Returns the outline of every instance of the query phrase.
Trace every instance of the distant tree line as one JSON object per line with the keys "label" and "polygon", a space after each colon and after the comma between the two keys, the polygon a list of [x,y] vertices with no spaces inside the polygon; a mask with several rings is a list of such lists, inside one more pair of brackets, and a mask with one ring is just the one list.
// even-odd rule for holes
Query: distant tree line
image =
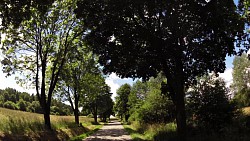
{"label": "distant tree line", "polygon": [[[0,107],[8,108],[9,109],[25,111],[27,112],[42,113],[42,110],[38,100],[37,101],[37,97],[33,94],[31,94],[31,95],[26,92],[20,92],[15,89],[11,88],[6,88],[2,90],[0,90]],[[71,115],[72,113],[71,107],[68,105],[54,98],[52,99],[51,114],[58,115]]]}

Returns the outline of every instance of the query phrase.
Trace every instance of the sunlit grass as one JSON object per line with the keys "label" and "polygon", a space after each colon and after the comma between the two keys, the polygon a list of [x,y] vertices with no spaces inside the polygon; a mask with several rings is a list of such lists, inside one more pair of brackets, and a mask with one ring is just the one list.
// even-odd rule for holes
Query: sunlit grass
{"label": "sunlit grass", "polygon": [[243,113],[246,115],[250,116],[250,107],[247,107],[243,108]]}
{"label": "sunlit grass", "polygon": [[[20,111],[7,109],[3,108],[0,108],[0,137],[8,135],[13,136],[22,135],[27,137],[32,136],[39,138],[48,132],[52,132],[51,131],[47,131],[44,125],[44,122],[43,115],[34,113]],[[56,139],[64,138],[64,136],[69,139],[69,138],[80,135],[84,133],[88,133],[93,130],[100,126],[95,125],[91,124],[95,121],[91,118],[89,118],[80,116],[79,119],[83,127],[77,127],[79,126],[74,123],[74,116],[61,116],[51,115],[51,125],[53,129],[53,133],[52,136],[60,136],[62,137]]]}
{"label": "sunlit grass", "polygon": [[[134,141],[148,141],[155,140],[155,138],[156,137],[160,138],[160,139],[164,138],[163,139],[167,137],[171,139],[173,136],[173,138],[176,137],[176,125],[175,123],[161,124],[141,124],[138,122],[134,122],[130,125],[124,125],[124,129],[125,128],[127,132],[129,132],[131,136]],[[168,136],[165,136],[166,134]],[[156,140],[160,140],[158,139],[156,139]],[[164,136],[162,136],[163,134]]]}

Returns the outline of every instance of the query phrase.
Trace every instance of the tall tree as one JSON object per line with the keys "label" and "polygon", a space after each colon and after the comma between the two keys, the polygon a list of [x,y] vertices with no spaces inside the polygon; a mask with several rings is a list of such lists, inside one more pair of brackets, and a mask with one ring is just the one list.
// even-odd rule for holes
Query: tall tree
{"label": "tall tree", "polygon": [[125,121],[128,121],[129,115],[129,111],[128,98],[131,91],[131,87],[130,85],[126,83],[127,84],[122,85],[117,91],[117,96],[115,98],[116,109],[118,113],[121,117],[122,120],[124,115],[125,118]]}
{"label": "tall tree", "polygon": [[79,47],[77,48],[73,48],[69,54],[68,59],[63,70],[61,75],[61,79],[59,83],[59,89],[61,90],[62,96],[66,98],[66,100],[70,102],[71,107],[74,112],[75,119],[75,123],[79,125],[79,105],[80,99],[84,97],[85,92],[85,88],[88,87],[87,81],[86,78],[89,74],[96,74],[100,73],[100,72],[97,67],[97,63],[94,56],[89,50],[86,46],[81,46],[80,45],[82,45],[81,40],[77,40],[76,43],[80,44]]}
{"label": "tall tree", "polygon": [[225,71],[225,57],[236,53],[234,43],[237,35],[242,33],[244,25],[236,11],[236,7],[233,0],[199,0],[189,1],[179,0],[175,1],[159,0],[152,1],[150,0],[138,0],[134,1],[128,0],[79,0],[75,11],[78,15],[90,29],[90,33],[86,38],[88,42],[93,48],[94,52],[100,55],[100,64],[104,66],[104,73],[114,72],[122,77],[132,77],[134,78],[141,77],[146,79],[152,76],[156,76],[158,72],[163,71],[167,78],[168,89],[171,93],[173,101],[176,106],[176,112],[177,130],[181,141],[185,140],[186,132],[186,119],[184,99],[184,89],[194,81],[197,76],[201,76],[209,71],[213,71],[217,73]]}
{"label": "tall tree", "polygon": [[231,86],[231,87],[233,90],[234,96],[235,94],[234,98],[240,107],[249,106],[250,104],[250,93],[249,95],[250,89],[250,61],[248,58],[247,54],[243,54],[240,56],[235,56],[234,60],[233,61],[233,70],[232,74],[233,78],[233,82]]}
{"label": "tall tree", "polygon": [[[85,96],[81,101],[81,105],[82,104],[84,108],[86,108],[90,109],[91,113],[93,114],[95,123],[97,123],[97,119],[98,111],[101,115],[105,110],[107,108],[103,106],[107,105],[109,110],[111,104],[107,104],[106,102],[113,102],[109,100],[106,98],[111,97],[110,88],[105,82],[105,81],[104,77],[100,74],[90,74],[90,73],[86,75],[85,80],[85,81],[87,85],[84,90]],[[101,111],[99,110],[102,109]]]}
{"label": "tall tree", "polygon": [[51,129],[50,118],[50,108],[52,95],[58,80],[59,76],[67,58],[70,48],[76,48],[79,46],[74,42],[83,36],[84,29],[78,20],[76,19],[73,11],[76,6],[76,1],[64,0],[59,0],[54,2],[52,6],[42,16],[36,8],[31,9],[30,20],[22,21],[16,30],[12,25],[2,30],[2,33],[6,34],[2,49],[4,56],[4,60],[2,60],[3,70],[8,76],[18,71],[22,77],[19,77],[20,82],[25,83],[30,80],[35,86],[38,99],[43,110],[45,124],[49,130]]}

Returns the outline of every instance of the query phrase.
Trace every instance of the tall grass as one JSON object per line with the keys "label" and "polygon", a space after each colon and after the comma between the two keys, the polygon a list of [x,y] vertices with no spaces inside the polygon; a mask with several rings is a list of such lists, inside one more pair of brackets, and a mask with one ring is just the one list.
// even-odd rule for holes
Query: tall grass
{"label": "tall grass", "polygon": [[129,132],[133,140],[137,141],[141,141],[164,140],[172,140],[176,138],[176,125],[175,123],[161,124],[146,124],[140,123],[136,121],[135,121],[130,125],[124,125],[124,129],[125,128],[127,132]]}
{"label": "tall grass", "polygon": [[248,116],[250,116],[250,107],[246,107],[242,109],[243,113]]}
{"label": "tall grass", "polygon": [[[242,120],[235,121],[231,123],[230,123],[222,129],[219,131],[215,132],[211,131],[212,132],[207,132],[196,127],[190,127],[188,125],[187,137],[187,141],[250,141],[250,127],[247,128],[243,123],[244,119]],[[177,128],[176,124],[174,123],[162,124],[145,124],[135,121],[128,125],[124,125],[124,128],[129,132],[131,136],[134,141],[178,141]]]}
{"label": "tall grass", "polygon": [[[44,125],[44,119],[42,114],[38,114],[34,113],[20,111],[7,109],[3,108],[0,108],[0,139],[1,141],[1,137],[6,136],[27,136],[25,137],[31,136],[38,137],[36,138],[43,137],[45,134],[47,137],[47,133],[51,133],[51,131],[46,130],[45,126]],[[62,136],[59,138],[55,138],[58,139],[67,137],[66,138],[68,139],[74,136],[77,136],[85,132],[88,132],[92,130],[96,129],[95,125],[91,124],[95,121],[91,118],[83,117],[82,116],[79,118],[80,122],[83,126],[84,127],[78,127],[74,122],[74,116],[59,116],[51,115],[51,125],[53,129],[51,136]],[[54,138],[52,138],[48,140],[54,140]]]}

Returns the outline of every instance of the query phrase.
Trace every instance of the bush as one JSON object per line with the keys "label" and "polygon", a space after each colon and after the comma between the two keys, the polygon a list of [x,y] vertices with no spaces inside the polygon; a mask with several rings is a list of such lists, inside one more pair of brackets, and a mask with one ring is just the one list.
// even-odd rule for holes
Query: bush
{"label": "bush", "polygon": [[197,121],[199,127],[203,127],[207,129],[211,129],[217,131],[223,128],[226,124],[231,122],[233,117],[234,106],[229,102],[227,95],[227,90],[225,86],[225,82],[221,79],[218,79],[212,76],[209,76],[199,82],[197,86],[194,87],[192,91],[189,92],[190,96],[188,99],[188,109],[193,113],[192,117],[194,121]]}
{"label": "bush", "polygon": [[[158,93],[154,93],[156,94],[150,94],[140,109],[133,113],[135,115],[131,116],[136,119],[145,123],[163,123],[170,122],[174,120],[174,112],[175,110],[173,102],[169,100],[168,99],[167,97],[162,95]],[[138,116],[139,117],[134,117],[134,116]]]}
{"label": "bush", "polygon": [[17,110],[18,108],[14,102],[10,101],[6,101],[3,105],[4,108],[13,109],[13,110]]}
{"label": "bush", "polygon": [[38,113],[42,113],[43,111],[40,105],[39,101],[34,101],[27,107],[27,111],[32,112]]}
{"label": "bush", "polygon": [[26,102],[22,99],[20,99],[17,104],[17,105],[19,108],[19,110],[24,111],[26,111],[27,106]]}

